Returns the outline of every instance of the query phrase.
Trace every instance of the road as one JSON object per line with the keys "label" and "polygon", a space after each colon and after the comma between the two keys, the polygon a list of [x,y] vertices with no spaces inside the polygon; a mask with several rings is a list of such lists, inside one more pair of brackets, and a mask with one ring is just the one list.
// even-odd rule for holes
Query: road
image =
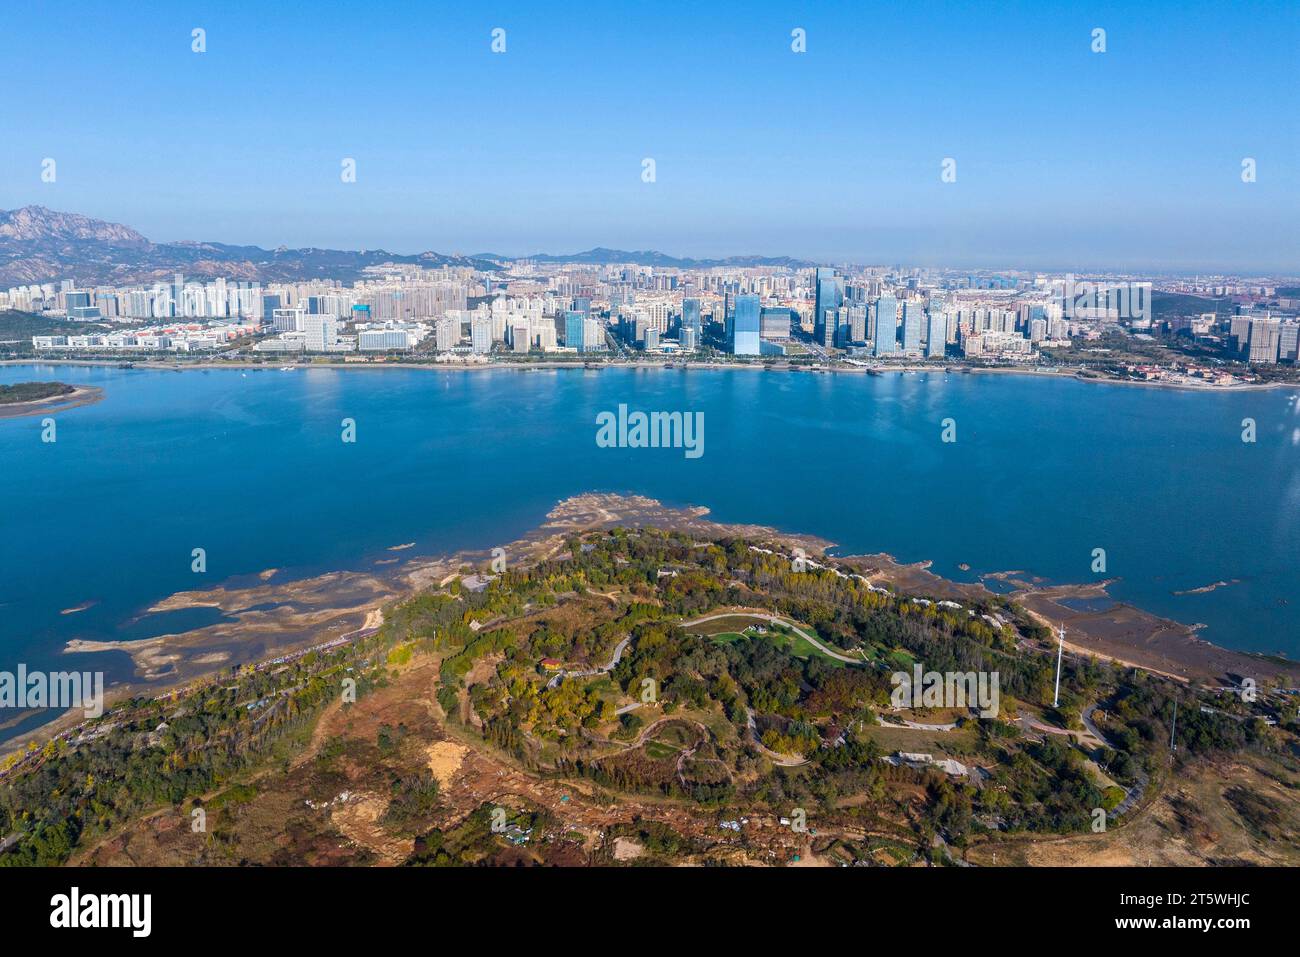
{"label": "road", "polygon": [[611,660],[606,664],[592,669],[577,671],[563,671],[557,674],[548,681],[547,688],[555,688],[564,678],[574,678],[589,677],[610,672],[616,667],[631,641],[631,636],[626,636],[615,647]]}
{"label": "road", "polygon": [[1023,714],[1018,714],[1015,720],[1025,730],[1032,730],[1044,733],[1070,737],[1072,741],[1077,738],[1080,743],[1095,747],[1109,747],[1104,738],[1088,726],[1088,722],[1084,721],[1087,731],[1081,732],[1055,727]]}
{"label": "road", "polygon": [[1099,706],[1095,702],[1084,709],[1081,714],[1081,719],[1083,724],[1088,731],[1106,747],[1114,749],[1092,720],[1092,716]]}
{"label": "road", "polygon": [[[1133,808],[1141,798],[1147,787],[1149,776],[1145,770],[1139,764],[1135,770],[1136,784],[1131,788],[1127,788],[1124,800],[1110,812],[1110,816],[1117,818],[1123,815]],[[1084,725],[1104,746],[1112,750],[1117,750],[1103,735],[1092,720],[1092,715],[1098,709],[1098,704],[1094,703],[1082,710],[1081,718]]]}

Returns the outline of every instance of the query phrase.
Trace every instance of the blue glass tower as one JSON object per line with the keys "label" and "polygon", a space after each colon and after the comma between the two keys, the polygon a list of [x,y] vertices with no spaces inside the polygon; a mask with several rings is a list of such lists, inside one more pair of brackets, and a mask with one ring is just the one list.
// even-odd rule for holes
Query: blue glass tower
{"label": "blue glass tower", "polygon": [[701,304],[699,298],[684,298],[682,305],[682,329],[693,329],[698,340],[702,333]]}
{"label": "blue glass tower", "polygon": [[834,344],[835,320],[828,323],[826,314],[828,310],[838,309],[843,303],[844,297],[843,287],[833,268],[820,267],[815,270],[815,295],[814,338],[823,345],[828,347]]}
{"label": "blue glass tower", "polygon": [[894,296],[882,296],[877,300],[875,341],[873,355],[878,356],[890,355],[895,352],[897,337],[896,331],[897,325],[897,303]]}
{"label": "blue glass tower", "polygon": [[758,295],[742,295],[735,298],[735,313],[731,325],[731,352],[736,355],[760,355],[760,301]]}
{"label": "blue glass tower", "polygon": [[565,313],[565,346],[579,350],[584,351],[584,343],[583,339],[586,313],[581,311],[572,310]]}

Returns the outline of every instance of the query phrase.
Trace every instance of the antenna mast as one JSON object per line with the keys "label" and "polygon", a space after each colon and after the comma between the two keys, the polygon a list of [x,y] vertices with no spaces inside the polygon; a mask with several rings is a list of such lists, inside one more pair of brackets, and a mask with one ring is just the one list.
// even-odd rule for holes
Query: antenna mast
{"label": "antenna mast", "polygon": [[1057,661],[1054,698],[1054,708],[1059,706],[1059,689],[1063,651],[1064,633],[1063,623],[1059,628],[1058,660]]}

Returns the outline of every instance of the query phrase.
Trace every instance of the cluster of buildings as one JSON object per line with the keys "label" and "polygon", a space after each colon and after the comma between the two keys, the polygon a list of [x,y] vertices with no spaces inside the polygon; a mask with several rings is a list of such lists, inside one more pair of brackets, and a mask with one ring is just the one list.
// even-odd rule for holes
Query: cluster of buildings
{"label": "cluster of buildings", "polygon": [[43,351],[164,352],[184,353],[208,351],[227,348],[238,340],[257,333],[261,326],[253,320],[232,322],[159,324],[131,329],[50,335],[32,336],[33,348]]}
{"label": "cluster of buildings", "polygon": [[63,315],[72,320],[114,322],[185,319],[256,319],[269,326],[275,309],[290,309],[348,320],[358,308],[376,320],[402,319],[439,315],[447,309],[464,308],[469,297],[485,295],[486,287],[470,269],[445,267],[437,269],[393,265],[364,269],[365,277],[349,287],[336,280],[265,284],[220,278],[203,281],[188,281],[178,272],[171,281],[126,287],[78,289],[73,281],[13,287],[0,292],[0,309]]}
{"label": "cluster of buildings", "polygon": [[[800,354],[877,361],[958,358],[1005,362],[1035,361],[1040,351],[1100,337],[1115,326],[1142,335],[1158,331],[1216,342],[1250,363],[1297,362],[1300,327],[1294,315],[1239,305],[1237,316],[1181,316],[1156,322],[1152,309],[1152,283],[1120,277],[1085,281],[1042,274],[974,274],[896,267],[803,267],[795,265],[735,265],[686,268],[623,264],[518,260],[496,262],[482,269],[391,264],[367,268],[351,286],[334,280],[262,284],[223,279],[187,283],[182,275],[145,287],[79,289],[70,281],[0,290],[0,306],[88,322],[87,332],[33,337],[37,350],[188,351],[221,349],[236,341],[258,353],[415,353],[453,359],[510,354],[627,351],[768,357]],[[1245,290],[1244,296],[1277,297],[1273,287],[1210,280],[1188,286],[1202,292]]]}
{"label": "cluster of buildings", "polygon": [[1280,362],[1296,363],[1300,357],[1300,320],[1294,315],[1273,314],[1267,311],[1252,311],[1230,318],[1228,334],[1230,347],[1234,350],[1239,358],[1253,364],[1276,364]]}

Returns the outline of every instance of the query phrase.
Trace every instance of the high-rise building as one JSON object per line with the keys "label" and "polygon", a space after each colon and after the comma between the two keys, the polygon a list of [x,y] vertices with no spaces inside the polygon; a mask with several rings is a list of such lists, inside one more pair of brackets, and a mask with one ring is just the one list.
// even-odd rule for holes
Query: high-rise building
{"label": "high-rise building", "polygon": [[742,295],[735,298],[735,314],[732,320],[731,337],[731,352],[736,355],[759,355],[761,350],[760,343],[760,301],[758,295]]}
{"label": "high-rise building", "polygon": [[488,316],[480,316],[471,320],[471,347],[474,354],[487,354],[491,352],[493,341],[493,320]]}
{"label": "high-rise building", "polygon": [[443,352],[451,351],[460,342],[461,334],[461,325],[459,319],[444,318],[437,321],[435,328],[437,350]]}
{"label": "high-rise building", "polygon": [[585,325],[587,317],[584,311],[571,310],[565,313],[565,346],[584,352],[584,341]]}
{"label": "high-rise building", "polygon": [[1297,362],[1300,357],[1300,323],[1289,321],[1282,324],[1280,328],[1279,351],[1279,361]]}
{"label": "high-rise building", "polygon": [[298,316],[302,317],[303,323],[302,329],[305,333],[305,347],[306,351],[321,352],[330,351],[335,347],[338,341],[338,321],[335,317],[318,314],[304,316],[299,311]]}
{"label": "high-rise building", "polygon": [[682,328],[693,330],[697,340],[702,334],[701,303],[698,298],[684,298],[682,305]]}
{"label": "high-rise building", "polygon": [[827,321],[827,310],[837,309],[843,304],[844,296],[843,287],[833,268],[819,266],[814,273],[815,294],[814,339],[828,348],[834,344],[834,331],[836,323]]}
{"label": "high-rise building", "polygon": [[275,308],[272,315],[272,323],[275,332],[280,333],[305,331],[304,314],[301,310],[289,308]]}
{"label": "high-rise building", "polygon": [[74,309],[90,307],[91,303],[90,292],[68,291],[65,295],[65,304],[68,315],[71,315]]}
{"label": "high-rise building", "polygon": [[902,318],[902,346],[904,353],[915,354],[921,351],[922,326],[923,318],[921,303],[914,301],[907,301],[903,303]]}
{"label": "high-rise building", "polygon": [[873,355],[878,356],[892,355],[896,351],[897,333],[897,302],[891,294],[879,298],[876,303],[876,325]]}
{"label": "high-rise building", "polygon": [[851,343],[856,346],[860,346],[867,341],[867,307],[865,303],[854,302],[851,306],[844,307],[849,314],[848,342],[844,345]]}
{"label": "high-rise building", "polygon": [[1237,353],[1245,354],[1248,348],[1251,319],[1249,316],[1233,316],[1230,321],[1230,329],[1229,333],[1234,342]]}
{"label": "high-rise building", "polygon": [[516,315],[511,317],[508,326],[509,341],[513,352],[518,353],[527,353],[531,347],[531,326],[527,316]]}
{"label": "high-rise building", "polygon": [[1252,363],[1275,364],[1278,360],[1281,334],[1279,320],[1266,319],[1251,319],[1249,327],[1249,352],[1248,361]]}
{"label": "high-rise building", "polygon": [[275,311],[283,307],[281,297],[277,294],[265,294],[261,296],[262,312],[261,316],[263,323],[269,324],[273,321]]}
{"label": "high-rise building", "polygon": [[928,318],[927,339],[925,353],[926,358],[944,357],[947,341],[947,323],[945,314],[939,308],[932,308]]}
{"label": "high-rise building", "polygon": [[791,313],[790,309],[785,307],[778,308],[762,308],[760,316],[760,336],[764,339],[788,339],[790,335]]}

